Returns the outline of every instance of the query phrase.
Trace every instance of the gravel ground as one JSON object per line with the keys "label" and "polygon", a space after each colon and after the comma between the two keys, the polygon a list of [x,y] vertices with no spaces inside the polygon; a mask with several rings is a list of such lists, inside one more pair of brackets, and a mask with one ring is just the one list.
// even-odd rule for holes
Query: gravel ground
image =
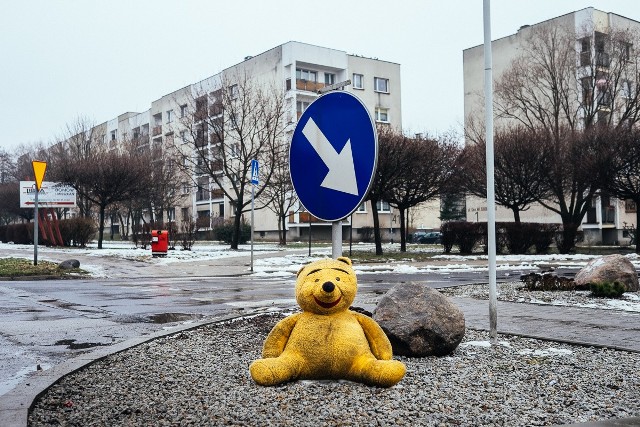
{"label": "gravel ground", "polygon": [[[497,300],[504,301],[522,303],[572,306],[601,309],[621,310],[633,312],[640,312],[640,292],[627,292],[619,299],[590,297],[591,291],[529,291],[522,282],[514,282],[497,284]],[[477,299],[489,299],[489,291],[487,283],[478,285],[468,285],[439,289],[440,292],[447,296],[467,297]]]}
{"label": "gravel ground", "polygon": [[359,426],[453,426],[460,425],[531,426],[560,424],[636,416],[640,415],[639,355],[606,349],[580,347],[510,336],[499,336],[499,345],[488,346],[488,333],[468,330],[462,344],[451,356],[408,359],[399,357],[409,368],[406,376],[396,387],[384,389],[343,381],[299,381],[276,387],[260,387],[252,381],[248,372],[248,363],[259,357],[263,340],[281,314],[268,314],[204,327],[153,341],[106,358],[62,379],[36,401],[29,418],[29,426],[178,426],[259,425],[298,426],[338,425]]}

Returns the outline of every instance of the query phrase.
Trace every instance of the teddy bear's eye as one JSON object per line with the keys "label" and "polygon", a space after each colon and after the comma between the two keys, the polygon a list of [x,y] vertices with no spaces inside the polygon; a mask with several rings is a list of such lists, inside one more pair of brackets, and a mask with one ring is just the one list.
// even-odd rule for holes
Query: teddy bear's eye
{"label": "teddy bear's eye", "polygon": [[315,278],[315,282],[319,282],[319,281],[318,277],[316,280]]}
{"label": "teddy bear's eye", "polygon": [[336,281],[340,281],[340,278],[338,277],[336,277]]}

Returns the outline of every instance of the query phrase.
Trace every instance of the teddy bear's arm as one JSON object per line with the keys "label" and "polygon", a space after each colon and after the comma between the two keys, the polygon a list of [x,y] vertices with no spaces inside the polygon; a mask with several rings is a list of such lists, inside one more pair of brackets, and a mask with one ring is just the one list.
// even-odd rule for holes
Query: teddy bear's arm
{"label": "teddy bear's arm", "polygon": [[268,335],[264,343],[262,354],[262,358],[267,358],[278,357],[283,351],[286,345],[290,335],[301,313],[296,313],[298,314],[291,315],[280,321],[275,325]]}
{"label": "teddy bear's arm", "polygon": [[371,351],[376,358],[380,360],[392,360],[392,347],[388,338],[382,329],[375,320],[361,313],[354,313],[364,332],[370,347]]}

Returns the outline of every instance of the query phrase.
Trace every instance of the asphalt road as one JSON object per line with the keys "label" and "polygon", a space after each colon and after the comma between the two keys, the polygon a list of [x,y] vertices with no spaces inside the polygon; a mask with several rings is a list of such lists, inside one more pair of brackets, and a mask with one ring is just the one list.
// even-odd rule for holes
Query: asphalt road
{"label": "asphalt road", "polygon": [[[256,310],[268,310],[295,307],[294,290],[295,278],[255,278],[250,276],[190,277],[176,277],[125,278],[80,280],[0,281],[0,387],[0,394],[7,392],[26,375],[39,367],[46,369],[82,352],[90,351],[94,347],[108,345],[191,321],[212,319],[233,313],[239,314]],[[360,288],[354,305],[371,306],[377,298],[396,283],[410,281],[426,282],[435,287],[487,282],[486,273],[479,272],[452,274],[425,273],[411,274],[380,273],[359,275]],[[500,281],[519,275],[517,270],[506,277],[502,271]]]}

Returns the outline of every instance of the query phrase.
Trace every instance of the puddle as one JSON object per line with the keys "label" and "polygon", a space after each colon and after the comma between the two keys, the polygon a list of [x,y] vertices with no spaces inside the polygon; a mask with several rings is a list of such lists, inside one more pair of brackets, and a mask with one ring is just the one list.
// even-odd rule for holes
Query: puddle
{"label": "puddle", "polygon": [[65,339],[67,340],[61,340],[57,341],[54,345],[63,345],[68,347],[66,348],[73,350],[80,349],[84,349],[107,345],[102,343],[91,343],[87,342],[83,343],[79,343],[74,339]]}
{"label": "puddle", "polygon": [[148,316],[148,320],[152,323],[162,324],[167,323],[177,322],[181,322],[189,320],[195,320],[199,319],[203,317],[202,315],[191,314],[179,313],[161,313]]}

